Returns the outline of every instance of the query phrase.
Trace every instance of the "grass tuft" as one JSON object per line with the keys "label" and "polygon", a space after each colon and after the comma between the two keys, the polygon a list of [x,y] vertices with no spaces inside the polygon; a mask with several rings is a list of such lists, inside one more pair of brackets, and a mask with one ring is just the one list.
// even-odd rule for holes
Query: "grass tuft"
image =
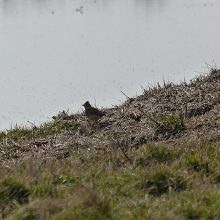
{"label": "grass tuft", "polygon": [[194,153],[190,153],[187,157],[186,160],[186,164],[188,168],[193,170],[196,171],[204,171],[206,173],[210,172],[209,171],[209,166],[208,162],[204,162],[198,154]]}
{"label": "grass tuft", "polygon": [[162,135],[162,137],[167,138],[174,136],[180,133],[186,129],[186,127],[182,116],[181,116],[176,113],[171,113],[169,116],[163,117],[158,120],[159,124],[157,128],[156,132],[158,135]]}
{"label": "grass tuft", "polygon": [[49,136],[53,136],[62,132],[70,132],[75,130],[77,126],[73,121],[60,120],[56,119],[52,121],[47,123],[42,124],[38,127],[35,126],[31,128],[23,126],[17,126],[17,125],[12,129],[0,132],[0,140],[2,143],[6,139],[12,140],[17,142],[18,141],[24,141],[31,140],[37,138],[44,138]]}
{"label": "grass tuft", "polygon": [[23,183],[18,181],[13,178],[5,178],[0,181],[0,206],[4,206],[9,204],[15,201],[21,204],[28,202],[28,198],[30,194],[29,190]]}
{"label": "grass tuft", "polygon": [[181,191],[186,189],[187,187],[187,182],[182,176],[173,174],[169,171],[165,170],[158,170],[160,171],[156,171],[149,175],[149,177],[143,181],[145,182],[142,183],[142,187],[146,189],[148,193],[154,196],[159,196],[165,193],[171,192],[174,191]]}

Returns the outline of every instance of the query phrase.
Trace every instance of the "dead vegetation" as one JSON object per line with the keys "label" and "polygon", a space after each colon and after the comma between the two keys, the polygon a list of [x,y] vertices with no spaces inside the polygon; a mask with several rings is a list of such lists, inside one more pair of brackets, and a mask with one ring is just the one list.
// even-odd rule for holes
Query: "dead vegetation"
{"label": "dead vegetation", "polygon": [[127,101],[123,104],[114,108],[109,109],[105,109],[106,114],[97,125],[93,125],[89,124],[84,114],[68,114],[64,111],[53,117],[53,121],[39,127],[23,128],[18,127],[0,134],[1,143],[0,154],[1,162],[9,161],[15,159],[23,159],[29,157],[38,157],[63,159],[68,157],[71,151],[76,151],[81,148],[90,150],[92,148],[98,151],[107,151],[113,149],[121,149],[125,153],[128,148],[135,148],[143,144],[154,142],[174,142],[201,140],[220,141],[220,135],[219,129],[220,123],[220,93],[220,71],[213,69],[209,74],[201,76],[192,80],[188,83],[184,82],[178,85],[171,83],[165,83],[148,89],[144,89],[143,95],[133,98],[127,97]]}
{"label": "dead vegetation", "polygon": [[135,98],[127,97],[127,101],[122,105],[109,109],[104,109],[106,113],[97,124],[89,124],[84,114],[69,114],[64,111],[53,117],[53,120],[38,127],[34,126],[32,128],[18,127],[0,133],[0,219],[115,219],[219,219],[220,213],[216,207],[220,206],[219,191],[220,175],[219,171],[220,141],[220,70],[213,70],[208,74],[197,78],[188,83],[176,85],[172,83],[166,83],[144,90],[142,95]]}

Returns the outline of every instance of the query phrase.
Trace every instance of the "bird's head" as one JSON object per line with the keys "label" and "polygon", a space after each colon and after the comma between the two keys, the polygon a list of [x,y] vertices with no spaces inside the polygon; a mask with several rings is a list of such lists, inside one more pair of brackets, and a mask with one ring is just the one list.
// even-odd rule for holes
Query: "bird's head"
{"label": "bird's head", "polygon": [[81,106],[84,106],[86,108],[87,107],[91,107],[91,103],[90,105],[89,101],[87,101]]}

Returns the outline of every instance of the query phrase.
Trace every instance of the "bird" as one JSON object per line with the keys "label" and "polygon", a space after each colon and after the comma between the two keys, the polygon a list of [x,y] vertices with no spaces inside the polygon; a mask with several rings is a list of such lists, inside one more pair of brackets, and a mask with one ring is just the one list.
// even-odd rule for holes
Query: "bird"
{"label": "bird", "polygon": [[85,114],[89,121],[94,122],[98,122],[98,121],[101,117],[105,115],[103,112],[92,106],[91,105],[89,101],[87,101],[81,106],[84,106],[85,110]]}

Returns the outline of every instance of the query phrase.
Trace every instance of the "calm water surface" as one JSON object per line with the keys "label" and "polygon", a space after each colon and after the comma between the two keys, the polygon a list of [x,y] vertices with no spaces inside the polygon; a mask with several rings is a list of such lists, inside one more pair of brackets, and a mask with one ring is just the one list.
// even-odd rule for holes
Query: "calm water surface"
{"label": "calm water surface", "polygon": [[35,123],[46,121],[54,114],[63,109],[73,112],[82,110],[81,104],[87,100],[96,101],[97,106],[109,106],[118,104],[125,99],[120,90],[130,96],[140,94],[142,86],[152,85],[159,81],[168,80],[178,82],[184,79],[188,80],[207,70],[207,64],[219,66],[220,62],[220,15],[219,11],[220,5],[220,0],[0,0],[0,101],[1,105],[0,112],[0,129],[7,128],[16,123],[25,124],[28,120]]}

